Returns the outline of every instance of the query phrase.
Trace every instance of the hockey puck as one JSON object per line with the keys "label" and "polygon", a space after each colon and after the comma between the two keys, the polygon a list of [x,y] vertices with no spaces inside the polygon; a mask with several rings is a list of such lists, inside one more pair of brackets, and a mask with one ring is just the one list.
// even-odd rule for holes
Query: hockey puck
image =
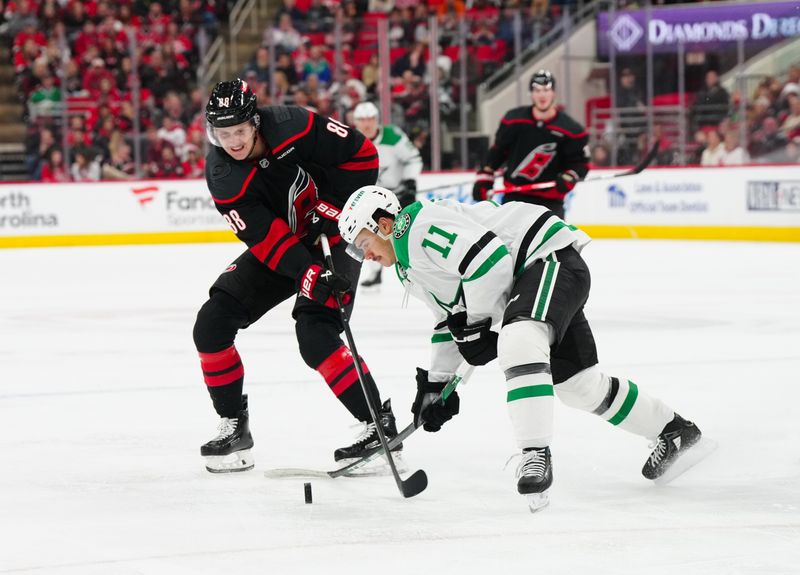
{"label": "hockey puck", "polygon": [[305,483],[304,486],[305,503],[307,504],[311,504],[312,502],[312,490],[311,483]]}

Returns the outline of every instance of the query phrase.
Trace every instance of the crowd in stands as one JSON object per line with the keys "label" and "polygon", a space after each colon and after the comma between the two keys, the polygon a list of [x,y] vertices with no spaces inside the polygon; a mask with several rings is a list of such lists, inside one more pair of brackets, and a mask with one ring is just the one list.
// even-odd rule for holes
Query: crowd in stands
{"label": "crowd in stands", "polygon": [[206,94],[195,83],[198,60],[197,40],[202,32],[212,39],[229,11],[225,0],[105,1],[101,0],[7,0],[3,5],[0,34],[11,50],[19,99],[25,104],[24,120],[28,127],[27,150],[30,179],[61,182],[133,177],[135,170],[133,148],[137,132],[147,136],[142,143],[143,177],[166,177],[197,176],[203,173],[204,126],[201,113]]}
{"label": "crowd in stands", "polygon": [[[29,128],[27,147],[31,179],[46,181],[82,181],[102,179],[202,177],[204,168],[205,130],[202,112],[207,88],[196,84],[200,35],[213,40],[235,0],[39,0],[1,0],[0,36],[11,47],[19,97],[25,104],[25,120]],[[440,115],[445,131],[459,126],[460,60],[465,60],[468,107],[473,112],[477,85],[513,57],[515,14],[521,14],[522,43],[526,46],[555,26],[566,6],[575,7],[573,0],[283,0],[254,55],[239,72],[257,92],[260,104],[297,104],[352,124],[350,112],[360,101],[376,100],[379,78],[377,20],[385,18],[388,23],[391,68],[392,122],[399,124],[429,160],[429,111],[432,65],[438,67]],[[697,145],[691,146],[692,162],[708,165],[751,161],[796,161],[800,131],[800,69],[792,68],[785,83],[768,78],[748,102],[746,119],[737,118],[739,107],[719,84],[715,71],[709,71],[706,89],[697,94],[691,113]],[[659,163],[674,163],[676,147],[660,124],[652,134],[640,134],[623,149],[616,163],[631,163],[653,137],[663,144]],[[639,83],[629,69],[620,76],[617,105],[634,110],[644,106]],[[436,16],[440,57],[431,62],[429,17]],[[595,165],[607,165],[610,160],[609,147],[601,142],[592,152]],[[461,17],[466,23],[466,53],[461,53],[459,38]],[[443,138],[443,168],[450,166],[449,138]],[[747,122],[748,145],[739,145],[740,121]],[[138,146],[142,169],[137,173],[134,150]],[[336,45],[342,48],[341,58],[333,52]]]}
{"label": "crowd in stands", "polygon": [[[675,137],[670,137],[665,125],[656,121],[649,134],[642,90],[633,71],[626,67],[620,71],[616,93],[616,107],[625,135],[617,135],[617,164],[635,164],[654,142],[659,144],[658,165],[680,165],[723,166],[727,165],[800,163],[800,65],[789,66],[785,79],[769,76],[762,79],[752,94],[744,94],[744,106],[740,105],[742,96],[739,92],[731,93],[721,85],[718,70],[711,68],[705,71],[703,88],[685,98],[687,123],[694,140],[685,146],[687,157],[679,158],[679,146]],[[605,134],[592,148],[592,161],[595,166],[611,166],[614,134]]]}

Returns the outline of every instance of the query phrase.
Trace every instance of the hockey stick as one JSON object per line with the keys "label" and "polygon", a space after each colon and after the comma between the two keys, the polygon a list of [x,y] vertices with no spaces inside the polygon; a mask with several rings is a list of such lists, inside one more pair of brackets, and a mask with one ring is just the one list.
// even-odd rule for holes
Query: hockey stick
{"label": "hockey stick", "polygon": [[[348,475],[379,457],[385,452],[382,445],[371,450],[360,458],[343,467],[330,471],[325,471],[297,468],[281,468],[264,471],[264,475],[269,478],[310,477],[326,477],[335,478]],[[460,364],[456,372],[433,403],[445,401],[460,383],[465,383],[469,378],[474,370],[473,366],[464,361]],[[413,421],[387,444],[390,450],[396,447],[423,425],[424,421]]]}
{"label": "hockey stick", "polygon": [[[366,383],[364,374],[361,367],[360,357],[357,351],[350,327],[348,318],[339,293],[334,291],[335,298],[343,324],[344,330],[348,345],[353,356],[358,378],[363,392],[382,447],[398,488],[404,497],[409,498],[421,493],[427,486],[427,476],[423,470],[418,470],[405,480],[401,478],[397,469],[377,414],[378,410],[375,405],[375,401]],[[327,236],[322,234],[320,240],[324,256],[329,270],[335,273],[335,269]]]}
{"label": "hockey stick", "polygon": [[[658,153],[659,147],[658,141],[656,142],[641,161],[631,169],[621,173],[585,180],[591,182],[619,178],[638,174],[645,170],[655,159]],[[556,181],[541,182],[502,189],[494,190],[495,193],[506,193],[521,192],[550,189],[556,186]]]}

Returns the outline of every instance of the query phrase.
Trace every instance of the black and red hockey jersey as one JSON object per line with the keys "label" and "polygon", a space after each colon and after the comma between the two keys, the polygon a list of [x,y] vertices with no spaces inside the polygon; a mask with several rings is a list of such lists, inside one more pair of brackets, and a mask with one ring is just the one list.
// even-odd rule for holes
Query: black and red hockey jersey
{"label": "black and red hockey jersey", "polygon": [[[485,164],[496,171],[505,163],[504,180],[505,187],[520,186],[540,182],[553,181],[557,175],[572,170],[576,175],[578,180],[583,179],[588,171],[588,158],[586,150],[588,135],[585,128],[561,110],[549,121],[534,119],[532,106],[523,106],[509,110],[501,121]],[[528,193],[552,199],[563,199],[564,194],[553,188]]]}
{"label": "black and red hockey jersey", "polygon": [[378,153],[372,142],[360,133],[332,119],[325,118],[300,107],[275,106],[260,109],[260,133],[267,143],[267,150],[263,157],[245,161],[234,160],[221,148],[213,146],[207,155],[205,172],[207,184],[218,211],[255,257],[273,271],[297,279],[312,262],[309,242],[304,240],[311,217],[318,204],[341,208],[351,193],[362,186],[375,184],[378,173]]}

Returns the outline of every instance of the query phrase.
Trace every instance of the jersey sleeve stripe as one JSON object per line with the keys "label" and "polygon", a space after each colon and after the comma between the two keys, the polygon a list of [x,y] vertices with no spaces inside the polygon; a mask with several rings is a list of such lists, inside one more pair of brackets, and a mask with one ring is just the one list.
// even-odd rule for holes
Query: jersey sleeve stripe
{"label": "jersey sleeve stripe", "polygon": [[281,150],[287,146],[287,145],[296,140],[303,137],[309,133],[313,124],[314,114],[310,112],[308,112],[309,117],[307,126],[303,131],[296,134],[287,139],[272,150],[273,154],[277,154]]}
{"label": "jersey sleeve stripe", "polygon": [[241,189],[236,195],[231,198],[227,199],[219,199],[211,196],[215,203],[222,204],[229,204],[234,202],[241,198],[244,194],[250,182],[257,172],[257,168],[253,167],[242,185]]}
{"label": "jersey sleeve stripe", "polygon": [[376,154],[375,156],[369,158],[354,160],[335,166],[340,169],[349,170],[364,170],[377,169],[379,166],[379,160]]}
{"label": "jersey sleeve stripe", "polygon": [[463,282],[468,282],[476,280],[483,276],[496,264],[503,258],[510,255],[505,245],[501,244],[481,265],[471,277],[463,279]]}
{"label": "jersey sleeve stripe", "polygon": [[299,245],[299,241],[295,235],[291,235],[287,238],[279,245],[275,251],[274,255],[271,256],[266,263],[270,269],[275,270],[278,266],[281,259],[287,250],[295,245]]}
{"label": "jersey sleeve stripe", "polygon": [[366,158],[371,157],[377,155],[377,150],[375,146],[372,141],[365,137],[363,144],[357,153],[351,159]]}
{"label": "jersey sleeve stripe", "polygon": [[268,258],[281,243],[293,236],[287,224],[283,220],[275,219],[271,223],[266,236],[259,242],[250,248],[251,253],[261,262],[265,262]]}
{"label": "jersey sleeve stripe", "polygon": [[554,215],[549,210],[541,215],[528,230],[524,236],[519,248],[514,266],[515,273],[519,273],[524,265],[530,245],[534,238],[544,225],[547,220]]}
{"label": "jersey sleeve stripe", "polygon": [[486,247],[496,236],[493,232],[487,231],[478,241],[471,246],[460,263],[458,268],[459,274],[463,276],[469,266],[482,249]]}

